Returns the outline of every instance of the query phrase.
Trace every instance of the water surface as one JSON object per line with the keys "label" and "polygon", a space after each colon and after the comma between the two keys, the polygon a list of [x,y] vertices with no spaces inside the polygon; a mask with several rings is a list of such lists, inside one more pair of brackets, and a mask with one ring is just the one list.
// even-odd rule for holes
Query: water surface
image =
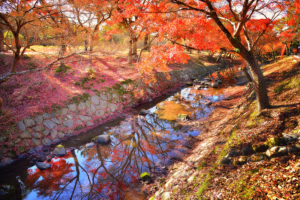
{"label": "water surface", "polygon": [[[24,199],[28,200],[43,199],[146,199],[141,190],[141,183],[138,176],[145,171],[151,174],[160,173],[165,173],[166,166],[174,162],[174,158],[183,157],[189,149],[185,145],[187,137],[199,135],[201,130],[196,130],[190,131],[177,123],[176,119],[178,114],[187,114],[193,119],[200,119],[209,115],[213,108],[205,105],[206,101],[221,101],[224,97],[224,89],[210,89],[195,90],[194,87],[188,87],[159,98],[150,103],[145,104],[136,108],[130,113],[123,117],[99,126],[88,132],[68,139],[63,144],[66,148],[74,147],[65,157],[51,159],[52,166],[51,169],[41,171],[34,165],[30,164],[30,160],[23,160],[16,163],[11,167],[4,169],[0,172],[0,189],[9,193],[3,196],[2,199]],[[90,142],[92,138],[101,134],[110,134],[113,142],[109,145],[96,145],[90,148],[85,145]],[[145,116],[138,115],[138,112],[142,109],[147,109],[152,113]]]}

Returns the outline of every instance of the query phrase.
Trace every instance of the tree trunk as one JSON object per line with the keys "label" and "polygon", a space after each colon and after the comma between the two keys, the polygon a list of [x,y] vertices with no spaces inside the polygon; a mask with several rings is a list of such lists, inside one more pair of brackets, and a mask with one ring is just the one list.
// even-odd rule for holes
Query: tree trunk
{"label": "tree trunk", "polygon": [[[149,52],[148,39],[149,41],[149,34],[147,34],[144,39],[144,47],[147,52],[148,50]],[[147,47],[147,46],[148,46],[148,47]],[[145,48],[145,47],[146,47],[146,48]]]}
{"label": "tree trunk", "polygon": [[289,49],[287,43],[285,43],[286,49],[286,55],[289,56],[290,54]]}
{"label": "tree trunk", "polygon": [[2,29],[0,27],[0,52],[3,52],[4,50],[4,37]]}
{"label": "tree trunk", "polygon": [[245,76],[249,82],[252,82],[252,80],[251,76],[248,72],[246,67],[243,67],[242,69]]}
{"label": "tree trunk", "polygon": [[128,64],[130,64],[131,66],[132,62],[132,44],[133,42],[131,38],[129,41],[129,46],[128,59]]}
{"label": "tree trunk", "polygon": [[132,54],[133,56],[137,56],[137,39],[135,36],[132,40],[133,43],[132,48]]}
{"label": "tree trunk", "polygon": [[254,85],[256,94],[258,110],[259,112],[264,109],[270,107],[269,100],[267,92],[267,87],[265,79],[257,61],[252,53],[248,51],[245,51],[241,54],[244,59],[248,62],[249,66],[251,72]]}
{"label": "tree trunk", "polygon": [[223,52],[222,50],[216,60],[216,62],[219,62],[223,53]]}

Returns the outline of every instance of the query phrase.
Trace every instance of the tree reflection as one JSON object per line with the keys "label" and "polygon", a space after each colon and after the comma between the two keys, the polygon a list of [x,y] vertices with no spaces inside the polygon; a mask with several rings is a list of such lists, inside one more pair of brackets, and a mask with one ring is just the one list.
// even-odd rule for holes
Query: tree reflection
{"label": "tree reflection", "polygon": [[[112,144],[104,146],[99,144],[89,149],[82,145],[79,150],[73,150],[65,157],[59,159],[52,162],[52,169],[41,171],[37,169],[29,175],[25,183],[28,189],[37,189],[39,195],[47,196],[53,199],[143,199],[143,195],[140,189],[140,182],[138,178],[141,173],[146,171],[152,173],[158,170],[170,161],[171,154],[175,152],[180,153],[186,150],[180,144],[185,136],[187,135],[179,130],[177,122],[161,116],[160,112],[155,112],[151,115],[141,116],[133,116],[127,119],[120,125],[112,128],[109,134],[112,134],[113,138]],[[190,89],[169,99],[156,107],[159,111],[164,110],[163,116],[168,116],[167,111],[172,109],[178,100],[182,108],[196,118],[204,117],[210,108],[204,105],[202,96]],[[173,118],[177,113],[172,112]],[[178,112],[183,111],[178,108]]]}
{"label": "tree reflection", "polygon": [[33,171],[32,170],[28,170],[29,175],[28,176],[25,182],[26,189],[27,188],[31,190],[34,189],[38,191],[38,195],[49,196],[51,196],[55,191],[59,191],[61,187],[74,178],[73,177],[70,173],[70,172],[74,171],[70,168],[75,164],[69,163],[64,159],[66,159],[72,155],[69,153],[63,158],[59,158],[59,159],[55,161],[51,161],[52,166],[50,169],[44,170],[42,171],[37,168]]}

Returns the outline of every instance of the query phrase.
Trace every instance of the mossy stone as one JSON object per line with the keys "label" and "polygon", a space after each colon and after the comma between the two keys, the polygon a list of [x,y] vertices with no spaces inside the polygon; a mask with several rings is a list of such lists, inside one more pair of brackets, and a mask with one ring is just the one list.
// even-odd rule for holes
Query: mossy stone
{"label": "mossy stone", "polygon": [[147,172],[142,172],[144,173],[140,174],[140,179],[144,181],[146,181],[150,179],[151,179],[151,177],[149,173]]}
{"label": "mossy stone", "polygon": [[242,165],[247,163],[247,156],[241,156],[233,160],[233,164],[236,165]]}
{"label": "mossy stone", "polygon": [[16,158],[17,156],[16,152],[12,150],[10,151],[9,152],[8,150],[7,155],[12,158]]}
{"label": "mossy stone", "polygon": [[252,145],[253,150],[258,153],[266,151],[269,147],[265,144],[265,143],[262,142]]}
{"label": "mossy stone", "polygon": [[18,149],[20,153],[23,153],[25,151],[25,147],[21,146],[22,147],[18,147],[20,148]]}
{"label": "mossy stone", "polygon": [[270,137],[272,138],[268,138],[268,140],[264,143],[269,147],[280,146],[280,144],[282,140],[282,138],[276,137]]}
{"label": "mossy stone", "polygon": [[178,114],[177,119],[182,120],[187,120],[191,118],[186,114]]}

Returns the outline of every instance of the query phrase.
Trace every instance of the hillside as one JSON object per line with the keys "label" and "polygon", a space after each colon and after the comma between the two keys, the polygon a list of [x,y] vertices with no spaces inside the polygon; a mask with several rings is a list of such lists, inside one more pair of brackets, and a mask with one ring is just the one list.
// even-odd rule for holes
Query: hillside
{"label": "hillside", "polygon": [[230,88],[230,95],[226,100],[212,104],[215,108],[210,116],[201,122],[193,121],[183,124],[191,129],[201,129],[202,133],[198,138],[199,142],[194,146],[193,153],[182,162],[178,162],[169,169],[170,175],[157,180],[153,185],[144,187],[150,191],[149,199],[166,199],[170,197],[176,199],[300,199],[299,185],[300,167],[300,144],[298,139],[300,134],[300,73],[299,56],[290,56],[274,63],[262,66],[268,85],[268,91],[271,103],[273,107],[258,114],[256,110],[256,101],[252,94],[253,89],[247,85]]}

